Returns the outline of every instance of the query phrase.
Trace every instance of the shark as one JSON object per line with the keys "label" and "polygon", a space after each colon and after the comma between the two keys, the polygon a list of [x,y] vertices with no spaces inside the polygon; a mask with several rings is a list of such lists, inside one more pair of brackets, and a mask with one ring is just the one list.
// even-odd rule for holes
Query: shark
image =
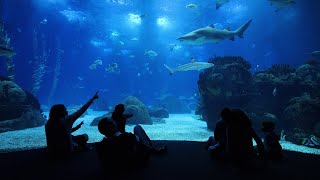
{"label": "shark", "polygon": [[267,0],[270,1],[271,5],[273,5],[277,6],[277,9],[274,11],[277,12],[281,9],[292,5],[297,3],[293,0]]}
{"label": "shark", "polygon": [[206,43],[212,42],[217,43],[224,40],[229,39],[233,41],[234,41],[235,36],[242,38],[244,33],[252,22],[252,20],[250,20],[242,26],[237,29],[233,31],[226,29],[218,29],[213,26],[213,25],[198,29],[197,29],[177,38],[177,40],[183,43],[187,44],[200,45]]}
{"label": "shark", "polygon": [[0,56],[3,56],[9,58],[15,55],[16,55],[15,51],[4,46],[0,45]]}
{"label": "shark", "polygon": [[214,65],[213,63],[201,62],[194,62],[194,61],[183,65],[181,65],[175,68],[172,68],[170,67],[165,64],[164,65],[166,68],[167,69],[169,70],[171,76],[174,72],[183,71],[188,71],[192,70],[201,71],[201,70],[213,67]]}
{"label": "shark", "polygon": [[215,0],[216,6],[217,11],[221,6],[222,6],[230,1],[231,0]]}

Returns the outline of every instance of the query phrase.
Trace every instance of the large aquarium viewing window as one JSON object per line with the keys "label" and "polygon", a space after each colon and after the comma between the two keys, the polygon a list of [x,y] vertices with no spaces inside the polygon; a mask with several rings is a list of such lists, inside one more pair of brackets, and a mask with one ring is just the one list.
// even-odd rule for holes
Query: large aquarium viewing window
{"label": "large aquarium viewing window", "polygon": [[[133,133],[135,125],[140,125],[152,140],[187,141],[196,141],[205,142],[221,126],[216,126],[217,122],[221,122],[221,111],[225,108],[230,108],[233,113],[231,123],[242,119],[235,115],[240,109],[245,114],[244,118],[250,120],[248,127],[253,130],[263,140],[272,132],[285,150],[316,154],[320,154],[320,41],[319,11],[316,0],[234,0],[0,0],[0,152],[15,151],[47,147],[46,134],[53,118],[62,119],[71,115],[81,115],[71,126],[80,128],[72,133],[73,136],[87,134],[89,143],[99,142],[105,137],[99,131],[98,126],[101,119],[106,117],[125,126],[125,131]],[[118,120],[112,115],[117,104],[124,104],[124,115]],[[228,132],[232,126],[226,124],[223,132]],[[271,127],[265,127],[265,122],[272,123]],[[63,107],[60,111],[52,107]],[[65,132],[71,133],[71,127]],[[83,114],[77,111],[81,108]]]}

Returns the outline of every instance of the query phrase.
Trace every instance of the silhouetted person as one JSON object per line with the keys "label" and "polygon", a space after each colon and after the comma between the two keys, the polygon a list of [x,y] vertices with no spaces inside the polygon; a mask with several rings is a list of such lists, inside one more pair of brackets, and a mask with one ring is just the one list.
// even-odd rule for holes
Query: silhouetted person
{"label": "silhouetted person", "polygon": [[212,155],[216,155],[218,156],[223,154],[224,152],[225,154],[227,139],[227,134],[226,132],[227,126],[231,119],[232,118],[231,113],[232,113],[230,109],[229,108],[225,108],[221,111],[220,116],[221,117],[220,119],[216,124],[216,126],[214,132],[214,136],[209,137],[208,143],[207,146],[208,150]]}
{"label": "silhouetted person", "polygon": [[131,118],[134,115],[132,114],[124,114],[125,108],[123,104],[119,104],[115,106],[115,109],[113,113],[112,114],[112,118],[116,123],[119,131],[123,133],[125,132],[125,127],[127,119]]}
{"label": "silhouetted person", "polygon": [[77,111],[69,116],[66,107],[62,104],[57,104],[51,107],[48,121],[45,126],[46,137],[47,145],[48,152],[53,155],[64,155],[70,153],[74,151],[81,150],[86,147],[86,143],[88,140],[88,136],[85,134],[76,136],[72,136],[71,133],[79,129],[82,123],[75,127],[76,128],[72,128],[74,122],[87,110],[94,100],[98,98],[98,91],[90,100]]}
{"label": "silhouetted person", "polygon": [[268,159],[275,160],[279,160],[283,158],[282,153],[282,148],[279,142],[280,140],[280,135],[277,135],[274,131],[275,127],[275,123],[271,121],[263,121],[262,124],[262,130],[264,133],[265,134],[264,141],[265,157]]}
{"label": "silhouetted person", "polygon": [[257,153],[254,148],[253,145],[252,139],[254,139],[257,144],[258,153],[262,154],[264,148],[262,140],[261,140],[252,127],[250,120],[247,116],[242,110],[238,109],[233,109],[232,112],[232,117],[227,129],[227,152],[233,162],[242,162],[245,160],[249,160],[253,158],[257,155]]}
{"label": "silhouetted person", "polygon": [[149,154],[155,152],[160,153],[164,153],[167,151],[166,146],[157,150],[153,147],[149,138],[143,129],[139,124],[134,127],[134,134],[126,132],[120,132],[114,120],[108,118],[104,118],[99,121],[98,128],[99,132],[105,136],[105,137],[101,142],[97,143],[97,150],[99,158],[106,167],[111,168],[115,168],[117,169],[134,167],[134,166],[147,161]]}

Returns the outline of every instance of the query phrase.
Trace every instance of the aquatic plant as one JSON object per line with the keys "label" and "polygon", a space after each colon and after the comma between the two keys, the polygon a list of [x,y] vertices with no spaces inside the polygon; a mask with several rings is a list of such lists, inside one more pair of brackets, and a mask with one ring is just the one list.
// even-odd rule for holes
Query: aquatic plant
{"label": "aquatic plant", "polygon": [[[13,63],[13,59],[12,57],[8,57],[7,59],[6,57],[6,74],[8,78],[12,81],[14,80],[15,74],[15,67]],[[0,43],[1,45],[6,47],[10,47],[10,37],[9,39],[8,34],[5,29],[3,25],[1,19],[0,22]]]}
{"label": "aquatic plant", "polygon": [[61,71],[62,62],[61,64],[62,55],[64,52],[64,51],[60,49],[60,41],[59,39],[55,40],[57,41],[57,46],[56,50],[57,52],[56,63],[54,73],[53,81],[52,85],[48,98],[48,104],[52,104],[51,103],[53,96],[55,93],[57,86],[59,78]]}
{"label": "aquatic plant", "polygon": [[46,35],[42,34],[39,40],[38,33],[35,29],[33,32],[33,52],[34,56],[33,63],[33,76],[32,74],[33,86],[32,93],[35,94],[37,94],[41,87],[41,84],[43,80],[43,76],[45,75],[47,66],[46,66],[50,52],[50,48],[49,50],[47,49],[45,36]]}

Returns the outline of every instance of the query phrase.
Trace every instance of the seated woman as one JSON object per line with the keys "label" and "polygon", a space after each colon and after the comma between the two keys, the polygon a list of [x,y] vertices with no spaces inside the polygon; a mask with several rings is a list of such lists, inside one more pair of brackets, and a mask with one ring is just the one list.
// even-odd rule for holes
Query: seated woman
{"label": "seated woman", "polygon": [[69,116],[66,107],[62,104],[57,104],[51,107],[49,117],[49,119],[46,124],[45,127],[47,146],[48,152],[53,155],[64,155],[76,151],[80,151],[86,149],[86,143],[88,140],[88,136],[85,134],[76,136],[72,136],[71,133],[76,130],[79,129],[82,124],[81,122],[77,127],[73,128],[72,127],[75,121],[88,109],[95,99],[98,99],[98,91],[90,100],[77,111]]}

